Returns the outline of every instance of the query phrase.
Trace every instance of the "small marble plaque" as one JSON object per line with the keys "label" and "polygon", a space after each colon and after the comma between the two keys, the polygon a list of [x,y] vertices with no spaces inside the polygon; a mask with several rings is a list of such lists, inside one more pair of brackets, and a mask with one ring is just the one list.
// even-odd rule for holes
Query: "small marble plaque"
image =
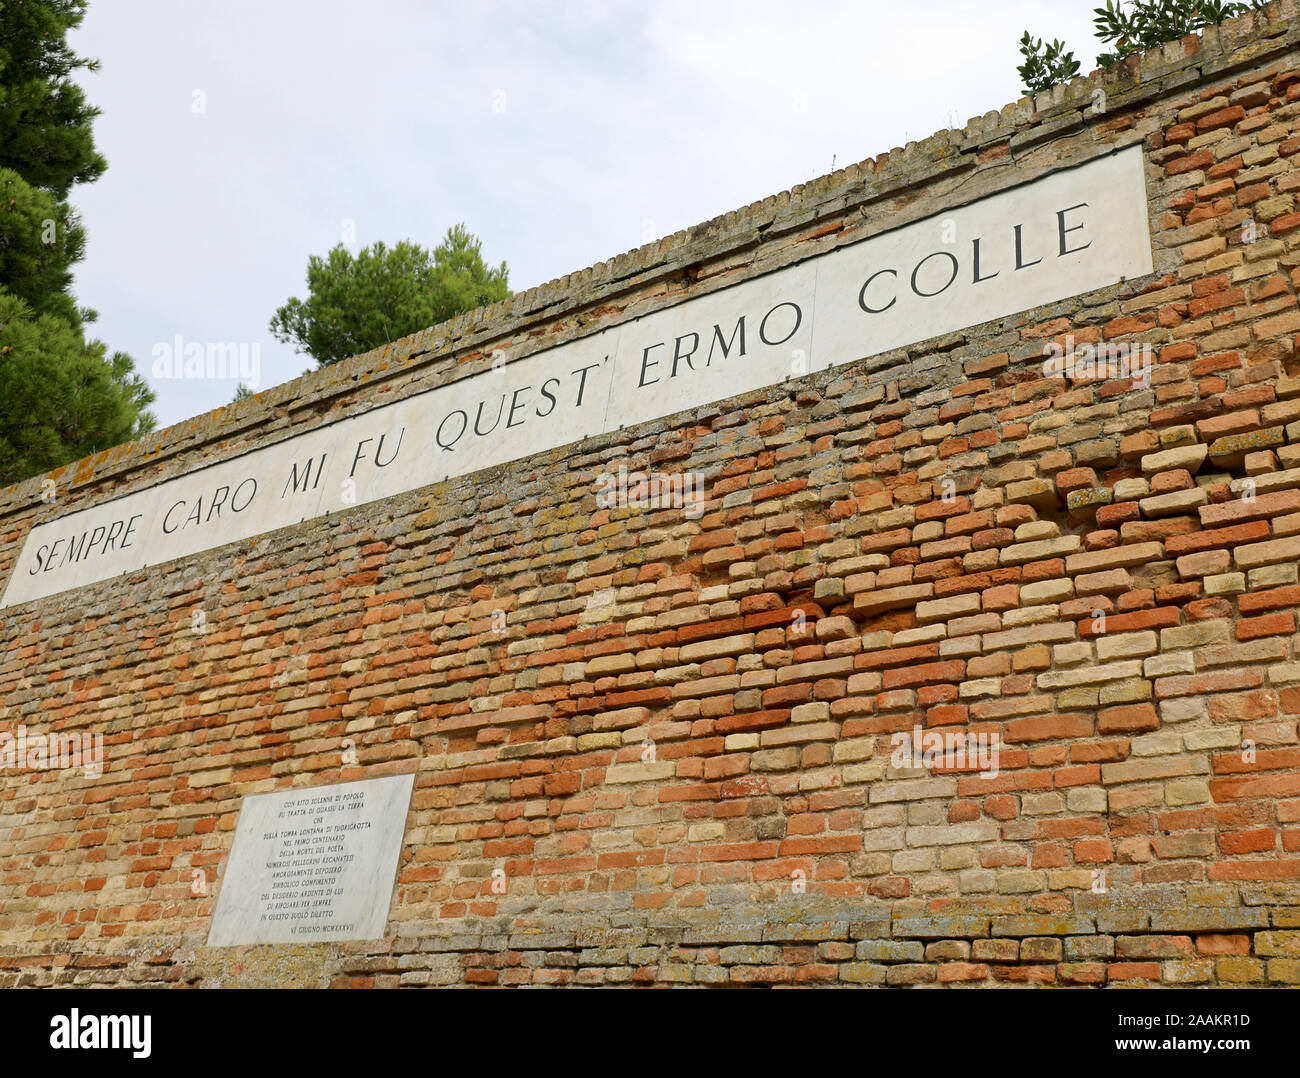
{"label": "small marble plaque", "polygon": [[246,797],[241,809],[231,852],[221,883],[207,946],[218,947],[257,943],[291,943],[383,937],[415,776],[409,774]]}

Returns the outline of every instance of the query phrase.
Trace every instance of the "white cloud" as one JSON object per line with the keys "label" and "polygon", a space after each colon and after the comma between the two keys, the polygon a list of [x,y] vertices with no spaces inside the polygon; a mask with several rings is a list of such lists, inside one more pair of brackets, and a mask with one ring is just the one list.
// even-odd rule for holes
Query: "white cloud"
{"label": "white cloud", "polygon": [[[529,287],[637,246],[648,221],[661,236],[757,200],[837,167],[965,121],[1019,96],[1017,41],[1024,30],[1067,39],[1088,69],[1094,53],[1088,4],[1020,1],[991,6],[944,0],[918,4],[710,0],[432,5],[416,0],[382,3],[143,0],[128,4],[94,0],[74,47],[102,60],[102,71],[83,78],[90,100],[103,109],[95,133],[111,167],[101,180],[72,193],[89,230],[88,257],[77,273],[78,298],[102,312],[95,332],[147,370],[153,344],[174,339],[260,343],[263,386],[289,379],[313,364],[270,338],[266,323],[277,306],[304,289],[306,259],[337,242],[344,219],[354,220],[359,243],[407,238],[432,246],[459,219],[482,238],[488,258],[508,261],[514,288]],[[160,421],[168,424],[228,402],[234,385],[158,383]],[[194,90],[206,93],[206,114],[192,113]]]}

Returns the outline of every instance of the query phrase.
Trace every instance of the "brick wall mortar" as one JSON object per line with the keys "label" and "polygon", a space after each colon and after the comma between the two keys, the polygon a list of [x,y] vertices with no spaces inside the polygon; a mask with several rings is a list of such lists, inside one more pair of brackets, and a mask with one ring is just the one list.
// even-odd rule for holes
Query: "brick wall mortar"
{"label": "brick wall mortar", "polygon": [[[0,709],[31,728],[104,730],[109,754],[103,779],[47,774],[0,775],[0,984],[952,984],[1290,984],[1300,982],[1300,363],[1299,58],[1294,4],[1270,9],[859,166],[66,470],[72,509],[473,371],[495,347],[530,349],[664,306],[1138,140],[1145,146],[1155,273],[1133,281],[203,554],[1,613]],[[222,950],[203,947],[215,898],[189,893],[195,868],[220,881],[241,800],[252,793],[415,770],[416,783],[386,939],[372,943]],[[1066,337],[1152,344],[1159,358],[1147,390],[1042,377],[1043,344]],[[702,471],[709,481],[705,516],[596,507],[595,475],[620,460],[631,468]],[[890,737],[915,725],[1002,737],[999,777],[943,768],[900,771],[889,763]],[[33,480],[4,492],[3,575],[35,516]],[[1109,94],[1105,117],[1081,116],[1098,85]],[[1255,245],[1240,242],[1247,214],[1269,228]],[[212,628],[200,641],[188,631],[197,606]],[[340,762],[342,739],[355,741],[359,762]]]}

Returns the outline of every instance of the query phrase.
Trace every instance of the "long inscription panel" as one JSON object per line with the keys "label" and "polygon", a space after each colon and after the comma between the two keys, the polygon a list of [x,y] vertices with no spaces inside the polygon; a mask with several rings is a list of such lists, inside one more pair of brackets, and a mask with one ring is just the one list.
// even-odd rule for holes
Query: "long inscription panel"
{"label": "long inscription panel", "polygon": [[638,424],[1143,275],[1153,271],[1142,150],[1135,146],[547,350],[495,364],[486,371],[77,512],[59,516],[57,504],[28,534],[0,607],[23,603],[268,532],[311,518],[508,462],[618,428]]}

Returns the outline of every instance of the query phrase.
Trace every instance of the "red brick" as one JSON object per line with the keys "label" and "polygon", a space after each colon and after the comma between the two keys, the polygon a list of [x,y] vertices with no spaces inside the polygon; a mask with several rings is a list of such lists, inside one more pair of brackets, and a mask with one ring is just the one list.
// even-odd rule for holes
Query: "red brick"
{"label": "red brick", "polygon": [[1247,593],[1238,597],[1238,608],[1243,615],[1260,613],[1264,611],[1281,609],[1289,607],[1300,607],[1300,586],[1289,586],[1259,592]]}
{"label": "red brick", "polygon": [[1246,641],[1269,636],[1294,634],[1296,630],[1296,618],[1294,613],[1289,612],[1239,620],[1235,627],[1235,635],[1238,640]]}
{"label": "red brick", "polygon": [[1245,109],[1239,105],[1221,109],[1201,117],[1197,122],[1197,131],[1201,133],[1231,126],[1245,118]]}
{"label": "red brick", "polygon": [[1153,704],[1137,704],[1107,708],[1098,713],[1098,732],[1103,734],[1120,732],[1129,733],[1147,732],[1159,728],[1159,717]]}
{"label": "red brick", "polygon": [[1168,175],[1179,175],[1186,172],[1205,168],[1212,164],[1214,159],[1211,151],[1203,149],[1193,154],[1171,160],[1165,164],[1165,170]]}
{"label": "red brick", "polygon": [[919,664],[902,669],[889,669],[883,673],[883,689],[888,690],[938,682],[959,683],[965,675],[965,662],[960,660]]}
{"label": "red brick", "polygon": [[1270,529],[1268,523],[1261,520],[1229,527],[1194,532],[1169,537],[1165,542],[1165,549],[1168,556],[1176,558],[1185,554],[1212,549],[1230,549],[1235,546],[1270,538]]}
{"label": "red brick", "polygon": [[1004,736],[1004,740],[1011,743],[1088,737],[1093,734],[1093,720],[1087,716],[1066,714],[1012,720],[1006,723]]}

